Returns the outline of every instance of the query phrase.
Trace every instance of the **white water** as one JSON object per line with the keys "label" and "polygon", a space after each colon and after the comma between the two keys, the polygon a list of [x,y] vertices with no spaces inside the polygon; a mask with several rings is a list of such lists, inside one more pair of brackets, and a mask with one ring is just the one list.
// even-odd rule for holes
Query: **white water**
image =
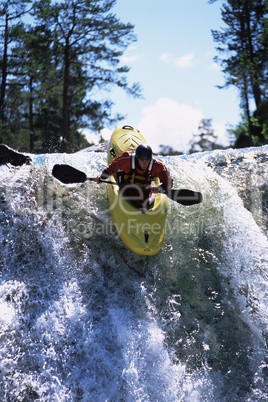
{"label": "white water", "polygon": [[204,198],[203,204],[191,207],[183,207],[169,200],[165,242],[162,251],[154,257],[136,256],[121,243],[111,222],[105,186],[89,182],[81,185],[64,186],[50,175],[54,163],[67,163],[93,176],[105,166],[105,155],[101,153],[79,153],[71,155],[32,155],[33,165],[16,168],[9,166],[0,166],[1,240],[0,325],[0,401],[164,401],[267,401],[268,358],[267,353],[268,252],[267,231],[268,146],[249,150],[216,152],[185,157],[164,158],[175,180],[174,186],[202,191]]}

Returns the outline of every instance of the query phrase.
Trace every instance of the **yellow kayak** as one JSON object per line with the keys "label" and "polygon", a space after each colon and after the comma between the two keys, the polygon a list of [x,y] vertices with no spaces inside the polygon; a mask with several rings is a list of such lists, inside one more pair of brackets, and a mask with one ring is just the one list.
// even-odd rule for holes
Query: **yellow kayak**
{"label": "yellow kayak", "polygon": [[[110,207],[111,215],[117,231],[120,237],[127,247],[136,253],[142,255],[153,255],[158,253],[161,249],[164,241],[167,201],[165,194],[156,194],[153,205],[148,209],[144,210],[140,210],[135,207],[122,196],[118,185],[108,185],[108,196]],[[115,157],[119,156],[122,152],[129,151],[134,151],[140,143],[147,143],[142,134],[136,129],[130,126],[124,126],[115,128],[110,140],[108,150],[108,165],[112,162]],[[155,184],[157,187],[160,183],[158,178],[155,178]],[[111,175],[110,180],[116,182],[115,177]]]}

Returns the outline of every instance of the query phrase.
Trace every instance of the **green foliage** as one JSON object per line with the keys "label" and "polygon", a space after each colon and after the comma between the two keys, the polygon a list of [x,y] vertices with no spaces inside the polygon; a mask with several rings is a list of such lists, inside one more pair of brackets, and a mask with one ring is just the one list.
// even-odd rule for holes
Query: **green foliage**
{"label": "green foliage", "polygon": [[[240,92],[241,105],[244,120],[238,128],[235,133],[239,141],[236,141],[236,147],[240,144],[245,146],[267,143],[266,129],[265,123],[257,116],[252,116],[251,105],[253,99],[257,111],[264,100],[267,99],[268,85],[267,86],[268,70],[268,4],[267,0],[224,0],[221,11],[222,19],[225,25],[220,31],[212,31],[213,38],[218,44],[217,48],[219,56],[214,59],[220,65],[225,76],[225,87],[232,85],[236,86]],[[211,4],[217,0],[210,0]]]}
{"label": "green foliage", "polygon": [[[249,130],[249,125],[246,119],[235,128],[232,132],[236,139],[234,145],[237,148],[242,148],[252,146],[260,146],[268,144],[268,101],[266,100],[261,102],[256,110],[250,120],[250,128]],[[251,138],[250,135],[250,131],[251,129]]]}
{"label": "green foliage", "polygon": [[[0,141],[20,150],[40,152],[73,151],[89,145],[80,130],[85,127],[95,130],[100,130],[106,125],[113,124],[123,117],[112,113],[113,103],[108,99],[93,99],[100,90],[108,92],[116,85],[135,97],[140,95],[139,84],[128,85],[126,75],[130,68],[121,65],[120,59],[128,45],[135,40],[132,24],[123,24],[110,11],[117,0],[85,0],[61,1],[39,0],[34,2],[9,1],[0,6],[0,32],[3,48],[7,50],[0,54],[0,63],[2,71],[1,79],[0,114],[1,127],[5,127],[0,133]],[[22,134],[24,141],[18,141]],[[27,14],[27,25],[24,21]]]}

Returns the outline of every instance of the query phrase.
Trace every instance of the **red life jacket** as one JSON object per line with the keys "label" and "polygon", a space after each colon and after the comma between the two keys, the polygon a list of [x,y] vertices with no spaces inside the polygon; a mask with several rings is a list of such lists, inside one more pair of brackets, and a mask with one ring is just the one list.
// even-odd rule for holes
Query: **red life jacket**
{"label": "red life jacket", "polygon": [[116,175],[119,183],[126,184],[131,184],[132,182],[138,186],[145,187],[151,183],[155,177],[158,177],[163,186],[167,189],[171,188],[173,184],[173,180],[171,179],[170,174],[168,170],[165,166],[160,160],[153,158],[150,162],[147,171],[141,170],[136,162],[135,157],[135,153],[132,153],[129,151],[123,153],[112,161],[102,173],[102,175],[105,174],[102,178],[107,178],[111,175]]}
{"label": "red life jacket", "polygon": [[152,180],[152,176],[151,174],[154,162],[154,159],[152,158],[149,164],[148,168],[146,172],[144,171],[139,170],[136,165],[136,156],[133,152],[131,156],[130,154],[130,161],[131,165],[129,173],[123,172],[124,171],[119,171],[117,172],[118,182],[124,184],[134,184],[140,187],[145,187],[151,184]]}

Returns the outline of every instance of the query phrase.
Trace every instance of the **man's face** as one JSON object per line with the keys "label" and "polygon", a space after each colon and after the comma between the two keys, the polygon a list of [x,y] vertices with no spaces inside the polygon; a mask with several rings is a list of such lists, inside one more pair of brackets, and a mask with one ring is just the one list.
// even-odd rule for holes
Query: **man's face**
{"label": "man's face", "polygon": [[150,162],[150,160],[146,160],[138,159],[138,162],[142,170],[145,170],[143,171],[147,170]]}

